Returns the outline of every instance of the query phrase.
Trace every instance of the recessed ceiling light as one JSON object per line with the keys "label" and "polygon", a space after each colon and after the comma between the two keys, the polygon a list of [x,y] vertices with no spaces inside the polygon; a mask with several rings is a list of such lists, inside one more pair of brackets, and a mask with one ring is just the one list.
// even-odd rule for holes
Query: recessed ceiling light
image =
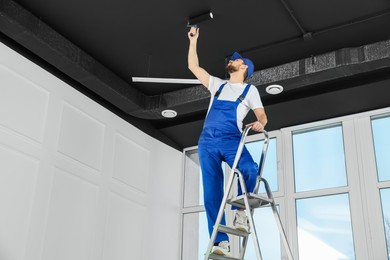
{"label": "recessed ceiling light", "polygon": [[177,116],[177,112],[173,110],[163,110],[161,113],[162,116],[166,118],[173,118]]}
{"label": "recessed ceiling light", "polygon": [[283,87],[280,85],[271,85],[267,87],[266,88],[266,92],[273,95],[279,94],[283,91]]}

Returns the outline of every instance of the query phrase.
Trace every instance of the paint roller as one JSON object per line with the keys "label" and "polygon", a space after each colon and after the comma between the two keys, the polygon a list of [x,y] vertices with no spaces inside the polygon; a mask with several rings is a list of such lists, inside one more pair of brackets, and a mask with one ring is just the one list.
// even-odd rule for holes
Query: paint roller
{"label": "paint roller", "polygon": [[[198,28],[198,24],[209,20],[213,19],[213,15],[212,12],[208,12],[192,17],[191,16],[188,20],[187,27],[191,27]],[[190,36],[192,37],[194,36],[191,32]]]}

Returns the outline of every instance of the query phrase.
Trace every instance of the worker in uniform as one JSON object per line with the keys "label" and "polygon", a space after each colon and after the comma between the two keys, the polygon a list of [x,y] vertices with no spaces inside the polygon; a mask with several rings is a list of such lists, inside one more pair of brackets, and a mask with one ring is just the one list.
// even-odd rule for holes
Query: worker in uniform
{"label": "worker in uniform", "polygon": [[[199,35],[199,28],[192,27],[188,33],[188,37],[190,41],[188,55],[188,66],[190,70],[211,93],[211,99],[201,135],[198,142],[198,151],[203,181],[204,201],[208,224],[208,230],[211,237],[213,229],[224,194],[224,179],[222,167],[223,160],[232,168],[241,137],[243,121],[249,110],[253,110],[257,120],[247,125],[254,131],[262,131],[267,122],[267,117],[257,88],[253,85],[243,83],[254,73],[254,64],[248,59],[242,57],[239,53],[235,52],[226,66],[226,70],[229,74],[229,80],[224,80],[210,75],[206,70],[199,66],[199,61],[197,53],[197,42]],[[258,166],[254,161],[248,150],[244,147],[237,167],[243,175],[247,190],[252,191],[255,187],[258,171]],[[213,249],[213,253],[230,257],[230,246],[227,234],[218,232]],[[235,213],[234,225],[237,229],[249,231],[248,222],[245,211],[237,209]],[[220,224],[226,225],[224,215]],[[241,194],[240,185],[237,191]]]}

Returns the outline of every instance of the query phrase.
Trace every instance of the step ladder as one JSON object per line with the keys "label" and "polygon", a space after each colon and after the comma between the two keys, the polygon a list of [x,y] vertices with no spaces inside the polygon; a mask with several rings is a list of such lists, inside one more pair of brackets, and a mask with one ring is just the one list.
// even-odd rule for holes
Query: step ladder
{"label": "step ladder", "polygon": [[[261,131],[265,136],[262,153],[259,164],[259,169],[255,188],[254,188],[253,192],[247,192],[242,174],[237,168],[238,163],[244,147],[246,137],[252,126],[249,126],[243,131],[234,162],[232,166],[228,182],[225,189],[225,192],[208,246],[204,260],[214,259],[219,260],[243,260],[250,234],[254,243],[257,259],[262,260],[261,252],[256,230],[253,219],[253,214],[255,209],[260,207],[271,206],[280,235],[282,241],[289,260],[293,260],[292,252],[288,243],[286,235],[268,183],[262,176],[268,145],[269,137],[266,131]],[[240,243],[239,258],[223,256],[211,253],[218,232],[222,232],[228,234],[240,237]],[[246,210],[247,216],[249,223],[250,231],[248,232],[237,230],[234,228],[226,226],[220,224],[227,204],[229,204]],[[242,195],[228,199],[231,191],[234,181],[237,177],[242,191]],[[267,196],[264,196],[257,194],[261,183],[263,182]]]}

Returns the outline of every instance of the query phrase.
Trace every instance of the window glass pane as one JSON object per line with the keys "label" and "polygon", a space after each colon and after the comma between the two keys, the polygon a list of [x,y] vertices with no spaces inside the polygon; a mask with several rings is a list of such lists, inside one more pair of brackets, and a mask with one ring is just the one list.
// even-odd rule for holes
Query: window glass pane
{"label": "window glass pane", "polygon": [[336,195],[312,198],[302,199],[297,200],[296,204],[297,208],[298,235],[299,255],[299,260],[324,260],[355,259],[350,213],[349,204],[349,199],[347,194]]}
{"label": "window glass pane", "polygon": [[[271,207],[266,207],[262,208],[259,208],[254,211],[254,220],[259,242],[260,246],[261,253],[264,260],[268,260],[281,259],[280,242],[280,237],[278,228]],[[249,238],[245,259],[257,259],[254,247],[253,238],[253,234]]]}
{"label": "window glass pane", "polygon": [[201,174],[199,163],[198,154],[197,150],[186,151],[185,155],[184,184],[184,207],[190,207],[194,206],[203,205],[202,183],[202,179]]}
{"label": "window glass pane", "polygon": [[183,221],[183,236],[182,259],[187,260],[199,260],[204,259],[204,255],[207,249],[209,241],[209,235],[207,229],[207,221],[205,212],[198,213],[194,213],[184,214]]}
{"label": "window glass pane", "polygon": [[386,188],[388,189],[382,189],[381,191],[381,195],[382,207],[383,215],[385,230],[387,245],[388,259],[390,259],[390,188]]}
{"label": "window glass pane", "polygon": [[[273,139],[269,139],[268,147],[262,176],[267,180],[270,186],[272,192],[278,191],[278,186],[277,163],[276,139],[277,138],[271,138]],[[263,140],[261,141],[257,141],[245,144],[248,150],[257,164],[259,164],[264,142]],[[264,186],[260,186],[259,193],[265,192]]]}
{"label": "window glass pane", "polygon": [[323,129],[296,133],[293,134],[293,150],[294,162],[295,184],[295,188],[297,192],[336,187],[345,186],[347,183],[346,176],[342,130],[342,126],[336,126]]}
{"label": "window glass pane", "polygon": [[381,118],[372,120],[372,127],[374,143],[377,168],[379,181],[390,180],[390,162],[389,158],[390,150],[390,116],[385,118]]}

